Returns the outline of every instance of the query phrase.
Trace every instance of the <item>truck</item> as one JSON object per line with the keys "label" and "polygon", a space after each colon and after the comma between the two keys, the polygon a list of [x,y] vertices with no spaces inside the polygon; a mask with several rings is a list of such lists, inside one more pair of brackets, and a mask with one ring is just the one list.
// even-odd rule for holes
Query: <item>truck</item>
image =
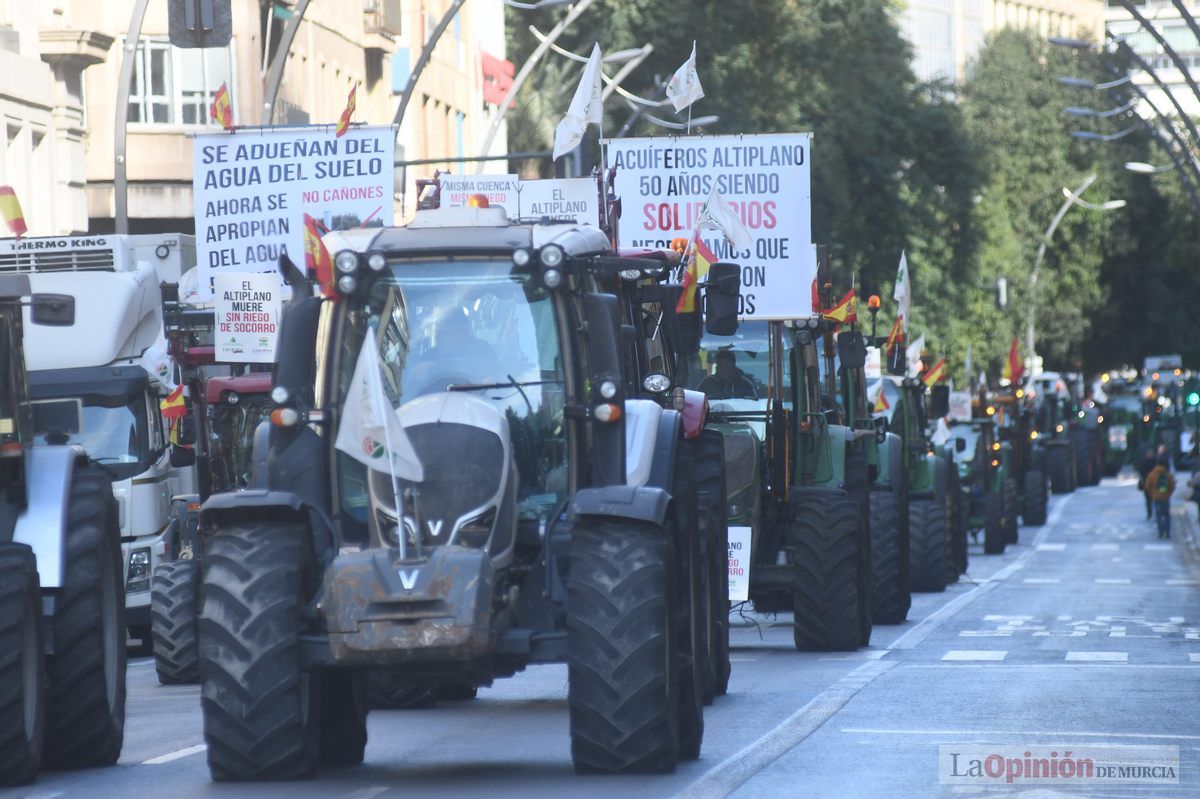
{"label": "truck", "polygon": [[121,601],[121,554],[116,502],[108,475],[73,439],[87,428],[79,400],[30,401],[22,348],[23,332],[47,326],[70,327],[75,324],[73,297],[33,292],[27,275],[0,274],[0,501],[0,742],[0,787],[32,783],[41,768],[90,768],[115,764],[124,738],[126,661],[124,607]]}
{"label": "truck", "polygon": [[0,270],[27,276],[33,291],[72,297],[76,319],[72,326],[38,326],[26,331],[23,348],[31,399],[79,401],[83,416],[82,430],[71,437],[109,477],[116,495],[121,529],[124,592],[130,636],[150,648],[150,582],[153,571],[163,554],[162,535],[169,521],[171,497],[192,491],[191,470],[172,466],[159,404],[171,387],[169,369],[146,368],[146,356],[159,347],[165,350],[158,271],[154,264],[134,258],[129,240],[120,236],[67,236],[0,241]]}
{"label": "truck", "polygon": [[[690,630],[707,578],[699,569],[697,509],[678,508],[697,494],[675,491],[686,425],[680,412],[649,400],[627,397],[618,299],[597,288],[597,276],[662,266],[649,260],[620,257],[600,229],[575,223],[509,221],[503,210],[480,203],[461,208],[421,209],[407,226],[327,233],[333,278],[319,295],[305,296],[298,281],[284,315],[274,371],[263,481],[245,490],[214,494],[200,508],[206,531],[199,637],[202,713],[210,774],[217,781],[300,778],[319,766],[361,763],[366,739],[365,673],[373,668],[405,672],[413,682],[488,684],[537,663],[567,663],[570,752],[577,772],[664,772],[699,754],[703,730],[702,666]],[[736,315],[737,294],[709,293],[710,319]]]}

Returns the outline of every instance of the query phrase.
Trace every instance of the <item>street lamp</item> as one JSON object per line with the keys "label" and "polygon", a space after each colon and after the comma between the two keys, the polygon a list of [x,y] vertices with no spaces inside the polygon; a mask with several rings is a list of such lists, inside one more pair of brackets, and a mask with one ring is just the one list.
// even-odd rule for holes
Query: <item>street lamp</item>
{"label": "street lamp", "polygon": [[1084,140],[1109,142],[1121,139],[1137,130],[1137,126],[1132,126],[1112,134],[1102,134],[1091,131],[1073,131],[1069,134],[1074,138]]}
{"label": "street lamp", "polygon": [[1104,90],[1118,87],[1127,83],[1133,79],[1133,73],[1129,73],[1121,78],[1112,81],[1100,83],[1081,78],[1065,76],[1056,79],[1062,85],[1078,88]]}
{"label": "street lamp", "polygon": [[504,0],[504,4],[510,7],[521,10],[538,10],[566,5],[576,1],[574,0],[539,0],[539,2],[529,3],[517,2],[517,0]]}
{"label": "street lamp", "polygon": [[1177,163],[1168,165],[1158,166],[1143,162],[1130,161],[1132,162],[1125,162],[1124,167],[1128,171],[1141,174],[1158,174],[1176,169],[1181,165]]}
{"label": "street lamp", "polygon": [[1093,118],[1108,118],[1120,115],[1133,110],[1137,102],[1136,100],[1131,100],[1123,105],[1102,111],[1098,111],[1094,109],[1086,107],[1077,107],[1073,106],[1064,108],[1064,113],[1069,115]]}
{"label": "street lamp", "polygon": [[1065,200],[1056,213],[1041,239],[1030,276],[1030,292],[1027,319],[1027,349],[1030,354],[1031,366],[1035,363],[1035,333],[1036,287],[1041,267],[1048,244],[1062,219],[1073,205],[1080,205],[1091,210],[1114,210],[1126,204],[1124,200],[1112,200],[1101,204],[1083,203],[1080,198],[1098,177],[1094,173],[1087,176],[1074,191],[1064,188]]}

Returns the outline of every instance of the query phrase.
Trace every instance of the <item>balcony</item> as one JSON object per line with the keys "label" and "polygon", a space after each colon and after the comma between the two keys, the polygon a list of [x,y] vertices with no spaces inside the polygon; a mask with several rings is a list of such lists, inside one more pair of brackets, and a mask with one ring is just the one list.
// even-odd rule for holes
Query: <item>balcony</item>
{"label": "balcony", "polygon": [[390,38],[394,38],[400,35],[402,30],[403,5],[402,0],[363,0],[364,16],[364,29],[367,34],[377,34]]}

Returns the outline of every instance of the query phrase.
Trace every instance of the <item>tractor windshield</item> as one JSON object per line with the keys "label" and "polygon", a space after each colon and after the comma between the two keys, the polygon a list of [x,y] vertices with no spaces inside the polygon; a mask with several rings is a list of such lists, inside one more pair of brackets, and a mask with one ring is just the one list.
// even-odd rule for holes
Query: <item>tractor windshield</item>
{"label": "tractor windshield", "polygon": [[93,395],[84,397],[77,432],[64,432],[58,429],[45,429],[39,423],[38,402],[34,402],[35,445],[79,444],[90,459],[101,464],[114,479],[128,479],[150,468],[151,450],[145,397],[141,395],[130,397],[113,397]]}
{"label": "tractor windshield", "polygon": [[980,436],[979,429],[969,424],[956,424],[950,427],[950,438],[964,441],[964,449],[954,456],[957,462],[969,462],[974,460]]}
{"label": "tractor windshield", "polygon": [[264,395],[242,394],[237,404],[221,403],[214,407],[215,417],[214,432],[220,445],[215,449],[213,482],[216,490],[226,490],[248,487],[251,477],[254,433],[259,423],[267,421],[272,407],[268,397]]}
{"label": "tractor windshield", "polygon": [[768,326],[766,322],[742,322],[735,334],[731,336],[706,335],[702,340],[700,355],[702,370],[690,387],[704,392],[713,410],[757,410],[765,408],[768,394],[770,360]]}
{"label": "tractor windshield", "polygon": [[[480,398],[495,407],[507,422],[514,461],[519,475],[518,501],[521,518],[545,518],[565,496],[567,488],[566,430],[564,422],[565,386],[558,317],[553,297],[507,259],[412,261],[391,264],[391,275],[374,283],[365,308],[350,313],[341,359],[340,393],[345,400],[368,323],[376,332],[383,392],[402,418],[406,404],[420,397],[446,392]],[[362,471],[348,464],[342,469],[344,506],[351,515],[356,504],[365,509],[366,497]],[[470,452],[452,452],[460,465],[469,466]]]}

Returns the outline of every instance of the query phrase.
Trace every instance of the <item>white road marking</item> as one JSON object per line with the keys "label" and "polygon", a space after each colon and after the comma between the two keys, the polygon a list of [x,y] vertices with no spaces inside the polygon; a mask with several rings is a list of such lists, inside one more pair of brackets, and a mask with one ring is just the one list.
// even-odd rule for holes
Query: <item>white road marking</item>
{"label": "white road marking", "polygon": [[153,659],[146,659],[144,660],[135,660],[127,662],[127,667],[130,668],[138,667],[153,666],[155,662]]}
{"label": "white road marking", "polygon": [[343,795],[343,799],[373,799],[390,790],[392,786],[373,786],[355,790]]}
{"label": "white road marking", "polygon": [[754,662],[760,659],[756,657],[736,656],[732,656],[729,658],[730,662]]}
{"label": "white road marking", "polygon": [[1093,551],[1115,551],[1119,550],[1119,544],[1113,543],[1099,543],[1095,544],[1092,544],[1090,548]]}
{"label": "white road marking", "polygon": [[1190,662],[1200,662],[1200,653],[1189,653],[1189,658]]}
{"label": "white road marking", "polygon": [[203,744],[198,744],[178,750],[143,761],[140,765],[158,765],[174,761],[195,754],[206,751],[207,747]]}
{"label": "white road marking", "polygon": [[943,661],[1003,661],[1007,655],[1007,651],[1003,650],[949,650],[942,658]]}
{"label": "white road marking", "polygon": [[66,794],[63,792],[53,791],[51,792],[26,794],[22,795],[22,799],[58,799]]}
{"label": "white road marking", "polygon": [[1121,585],[1131,584],[1131,579],[1127,578],[1096,578],[1094,582],[1098,584]]}
{"label": "white road marking", "polygon": [[1128,652],[1079,651],[1067,651],[1065,660],[1069,662],[1116,662],[1125,663],[1128,659]]}
{"label": "white road marking", "polygon": [[1179,624],[1184,623],[1185,617],[1173,616],[1169,617],[1168,621],[1172,623]]}
{"label": "white road marking", "polygon": [[1193,586],[1198,584],[1195,580],[1187,579],[1169,579],[1165,581],[1167,586]]}
{"label": "white road marking", "polygon": [[1026,584],[1056,584],[1060,583],[1060,578],[1026,578],[1022,581]]}
{"label": "white road marking", "polygon": [[1200,735],[1182,735],[1111,732],[1045,731],[1005,730],[896,729],[874,728],[843,728],[839,731],[843,733],[941,736],[948,737],[988,735],[1054,737],[1067,739],[1074,737],[1111,738],[1116,740],[1131,739],[1174,740],[1200,740]]}
{"label": "white road marking", "polygon": [[1073,617],[1070,615],[1059,615],[1055,618],[1059,621],[1070,621]]}
{"label": "white road marking", "polygon": [[878,677],[898,664],[894,661],[871,661],[855,669],[827,688],[777,726],[744,748],[717,764],[677,795],[691,799],[725,798],[760,771],[798,745],[838,712],[858,693]]}
{"label": "white road marking", "polygon": [[1045,544],[1040,544],[1036,547],[1036,551],[1044,552],[1055,551],[1064,551],[1066,547],[1066,543],[1043,543]]}
{"label": "white road marking", "polygon": [[1110,632],[1109,637],[1126,637],[1126,633],[1123,629],[1119,631],[1114,631]]}
{"label": "white road marking", "polygon": [[868,661],[879,660],[888,654],[890,650],[886,649],[880,650],[864,650],[836,655],[824,656],[817,658],[822,661]]}
{"label": "white road marking", "polygon": [[984,616],[984,621],[1003,622],[1017,622],[1030,621],[1034,619],[1034,616],[1024,615],[1000,615],[990,614]]}
{"label": "white road marking", "polygon": [[1148,543],[1143,545],[1143,549],[1147,551],[1169,551],[1173,549],[1173,545],[1166,543]]}

